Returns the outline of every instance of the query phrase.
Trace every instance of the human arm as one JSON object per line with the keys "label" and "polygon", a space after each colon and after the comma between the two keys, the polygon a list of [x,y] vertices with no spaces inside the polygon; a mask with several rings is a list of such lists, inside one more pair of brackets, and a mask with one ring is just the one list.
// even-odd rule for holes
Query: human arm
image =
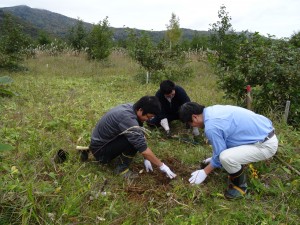
{"label": "human arm", "polygon": [[192,175],[189,180],[190,183],[193,184],[199,184],[203,182],[207,177],[209,173],[211,173],[214,169],[210,163],[203,169],[194,171],[191,175]]}
{"label": "human arm", "polygon": [[170,168],[163,163],[157,158],[150,148],[147,148],[145,151],[141,152],[142,156],[147,160],[148,160],[152,163],[158,167],[159,167],[162,172],[166,173],[167,176],[171,179],[176,177],[176,174],[171,171]]}
{"label": "human arm", "polygon": [[213,151],[212,160],[211,158],[210,164],[211,164],[213,168],[221,168],[222,166],[220,161],[219,158],[220,153],[226,149],[227,149],[227,146],[224,138],[224,134],[222,130],[215,128],[213,129],[205,129],[205,135],[207,138],[210,144],[212,145]]}
{"label": "human arm", "polygon": [[219,156],[222,151],[226,149],[226,144],[224,139],[222,130],[215,128],[213,129],[206,129],[205,132],[206,136],[212,145],[213,147],[213,155],[211,159],[207,159],[205,160],[206,162],[204,163],[210,163],[203,169],[197,170],[192,173],[190,178],[189,181],[191,184],[199,184],[203,182],[207,177],[207,175],[211,173],[216,167],[220,167],[222,166],[219,159]]}
{"label": "human arm", "polygon": [[187,102],[190,102],[191,101],[185,90],[182,87],[178,86],[177,86],[176,90],[175,88],[176,94],[177,96],[178,94],[178,98],[181,105]]}
{"label": "human arm", "polygon": [[162,166],[163,163],[162,163],[160,159],[159,160],[148,146],[147,149],[145,151],[141,152],[141,153],[144,158],[145,159],[149,160],[152,163],[158,167]]}
{"label": "human arm", "polygon": [[169,119],[165,118],[161,120],[160,123],[160,124],[164,129],[166,133],[167,137],[169,137],[171,133],[170,134],[170,130],[168,120]]}
{"label": "human arm", "polygon": [[133,147],[136,151],[142,152],[143,151],[147,148],[147,144],[145,135],[143,132],[143,127],[142,129],[137,119],[137,117],[134,113],[134,115],[127,116],[122,120],[118,123],[119,129],[124,135],[128,141]]}
{"label": "human arm", "polygon": [[213,157],[208,157],[210,158],[206,158],[206,159],[201,162],[206,165],[209,164],[212,158]]}

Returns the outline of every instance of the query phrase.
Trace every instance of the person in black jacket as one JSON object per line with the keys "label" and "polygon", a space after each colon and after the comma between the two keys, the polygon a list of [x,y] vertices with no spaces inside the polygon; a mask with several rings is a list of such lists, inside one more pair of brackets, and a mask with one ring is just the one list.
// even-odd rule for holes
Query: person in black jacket
{"label": "person in black jacket", "polygon": [[143,122],[154,117],[154,116],[160,112],[161,108],[159,100],[154,96],[144,96],[134,104],[128,103],[117,106],[108,111],[98,122],[93,130],[89,149],[97,160],[102,164],[107,164],[117,157],[117,166],[115,169],[115,173],[123,176],[126,178],[136,178],[138,174],[130,170],[129,171],[129,166],[138,151],[144,158],[144,164],[147,172],[153,171],[151,162],[155,165],[171,179],[176,177],[176,174],[171,171],[170,168],[158,159],[148,146],[141,127]]}
{"label": "person in black jacket", "polygon": [[[185,90],[180,86],[175,84],[173,81],[169,80],[163,80],[160,85],[160,89],[157,91],[155,96],[158,98],[161,104],[162,109],[160,114],[156,115],[153,119],[147,121],[147,124],[151,126],[162,126],[166,132],[167,136],[171,136],[169,124],[170,122],[175,120],[179,120],[179,110],[182,105],[187,102],[191,102],[191,101]],[[193,132],[194,136],[199,136],[199,132],[198,128],[193,128]]]}

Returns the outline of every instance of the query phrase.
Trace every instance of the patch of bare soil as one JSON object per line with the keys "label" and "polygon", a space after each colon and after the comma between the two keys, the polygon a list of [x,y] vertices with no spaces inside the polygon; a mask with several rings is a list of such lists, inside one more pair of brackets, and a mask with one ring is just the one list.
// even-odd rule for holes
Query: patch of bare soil
{"label": "patch of bare soil", "polygon": [[[172,180],[167,177],[165,174],[155,167],[154,172],[148,173],[145,171],[143,165],[139,165],[135,164],[136,165],[132,165],[132,170],[136,171],[140,171],[140,178],[127,183],[125,190],[128,194],[128,199],[132,201],[136,201],[141,202],[148,201],[152,197],[161,198],[165,198],[166,193],[170,192],[173,187]],[[185,166],[182,162],[175,158],[170,157],[163,160],[171,169],[171,170],[177,174],[177,177],[173,179],[185,179],[189,176],[191,172],[191,168]]]}

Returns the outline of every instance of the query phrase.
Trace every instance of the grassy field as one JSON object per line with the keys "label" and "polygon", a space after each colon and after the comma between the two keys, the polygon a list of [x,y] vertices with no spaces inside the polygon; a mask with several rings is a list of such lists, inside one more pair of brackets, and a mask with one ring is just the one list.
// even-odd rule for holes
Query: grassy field
{"label": "grassy field", "polygon": [[[201,185],[193,186],[188,183],[190,173],[199,167],[199,162],[211,155],[211,147],[207,145],[196,146],[174,140],[164,139],[161,130],[153,130],[147,138],[150,148],[179,176],[170,182],[157,168],[150,174],[143,172],[143,157],[137,156],[132,166],[133,170],[140,171],[140,178],[134,181],[126,181],[112,173],[111,168],[99,165],[92,158],[87,162],[81,162],[75,149],[76,145],[88,146],[91,132],[100,117],[112,107],[122,103],[134,102],[144,95],[154,95],[159,84],[141,84],[135,76],[139,71],[139,66],[124,55],[113,54],[107,63],[87,62],[83,56],[62,56],[52,57],[41,55],[34,59],[30,59],[25,62],[28,72],[9,74],[15,81],[9,89],[18,92],[19,96],[8,98],[0,98],[0,142],[16,147],[13,151],[0,153],[0,224],[157,224],[300,224],[300,177],[292,170],[274,158],[268,161],[253,164],[259,178],[253,178],[253,174],[249,168],[249,195],[244,199],[236,201],[225,200],[223,196],[227,177],[225,171],[217,170]],[[222,98],[223,94],[216,86],[216,79],[206,62],[194,60],[191,63],[195,70],[195,78],[177,83],[185,88],[192,100],[208,106],[214,104],[231,104]],[[273,119],[280,142],[278,157],[300,171],[300,132],[280,123],[280,115],[268,115]],[[52,160],[59,148],[69,152],[69,159],[64,164],[57,164]],[[181,134],[185,127],[180,123],[173,123],[173,128]]]}

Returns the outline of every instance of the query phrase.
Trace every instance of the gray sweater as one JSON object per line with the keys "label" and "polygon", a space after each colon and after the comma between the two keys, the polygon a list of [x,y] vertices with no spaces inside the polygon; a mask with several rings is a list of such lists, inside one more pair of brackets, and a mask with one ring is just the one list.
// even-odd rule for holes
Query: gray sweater
{"label": "gray sweater", "polygon": [[[98,122],[92,133],[91,142],[90,147],[94,149],[100,149],[106,144],[111,141],[115,138],[121,133],[127,129],[133,126],[138,126],[140,125],[135,111],[132,104],[128,103],[129,104],[124,104],[117,106],[113,108],[104,115]],[[147,149],[147,144],[144,135],[142,131],[138,129],[130,129],[135,133],[128,133],[124,134],[129,142],[134,146],[135,150],[142,152]]]}

